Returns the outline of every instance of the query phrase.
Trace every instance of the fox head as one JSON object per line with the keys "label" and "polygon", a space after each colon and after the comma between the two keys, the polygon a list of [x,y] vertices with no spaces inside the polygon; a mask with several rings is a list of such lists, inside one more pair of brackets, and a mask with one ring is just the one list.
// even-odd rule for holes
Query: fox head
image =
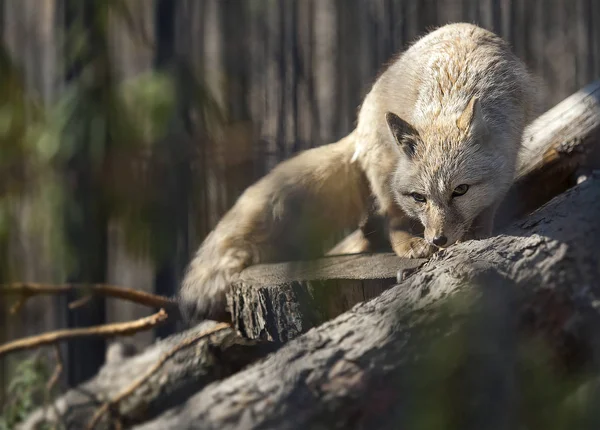
{"label": "fox head", "polygon": [[514,145],[502,142],[506,137],[493,132],[483,115],[478,98],[473,96],[463,110],[457,114],[440,116],[429,122],[421,124],[418,130],[402,118],[391,112],[387,112],[386,121],[391,135],[401,151],[391,184],[395,200],[408,216],[419,220],[424,227],[425,240],[439,247],[447,247],[462,239],[477,215],[503,197],[512,182],[515,166]]}

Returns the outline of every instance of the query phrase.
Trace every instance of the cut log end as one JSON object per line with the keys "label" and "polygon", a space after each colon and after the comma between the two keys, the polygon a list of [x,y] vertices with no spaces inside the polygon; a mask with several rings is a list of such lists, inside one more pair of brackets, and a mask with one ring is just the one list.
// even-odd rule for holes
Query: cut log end
{"label": "cut log end", "polygon": [[416,260],[402,259],[391,253],[362,254],[326,257],[313,261],[267,264],[252,266],[243,272],[240,281],[234,284],[227,300],[232,313],[232,319],[237,330],[246,337],[277,342],[285,342],[333,318],[350,309],[358,303],[374,298],[395,284],[399,272],[414,270],[422,265],[427,260]]}

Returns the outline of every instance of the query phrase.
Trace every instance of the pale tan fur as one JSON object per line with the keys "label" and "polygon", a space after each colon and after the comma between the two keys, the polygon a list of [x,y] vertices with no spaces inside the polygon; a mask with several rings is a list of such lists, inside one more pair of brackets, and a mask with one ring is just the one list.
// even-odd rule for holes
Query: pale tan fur
{"label": "pale tan fur", "polygon": [[[483,237],[490,232],[496,205],[501,201],[513,180],[523,129],[535,114],[534,82],[523,63],[512,53],[506,43],[491,32],[470,24],[459,23],[444,26],[421,38],[388,67],[372,87],[361,108],[356,132],[358,149],[355,158],[365,171],[381,210],[396,219],[392,221],[397,227],[391,234],[392,246],[399,255],[414,257],[427,256],[436,249],[431,244],[432,238],[444,234],[448,239],[447,245],[467,237]],[[396,136],[385,117],[389,112],[409,125]],[[452,198],[453,188],[464,183],[471,184],[468,193],[458,198]],[[418,220],[425,228],[425,240],[413,236],[420,228],[409,219]],[[406,155],[401,140],[408,139],[414,146],[414,154]],[[427,197],[426,204],[418,204],[408,193],[417,192]]]}
{"label": "pale tan fur", "polygon": [[338,142],[305,151],[275,167],[270,173],[246,190],[204,241],[188,268],[179,295],[182,313],[189,320],[198,320],[204,318],[225,319],[225,294],[229,286],[246,266],[252,264],[314,257],[323,254],[323,239],[347,228],[355,228],[365,211],[370,192],[364,175],[359,165],[350,162],[355,149],[354,138],[351,134]]}
{"label": "pale tan fur", "polygon": [[[501,39],[489,32],[469,24],[452,24],[440,28],[416,42],[383,72],[366,97],[359,114],[357,129],[339,142],[306,151],[282,163],[257,183],[248,188],[205,240],[190,264],[179,295],[182,311],[188,320],[225,318],[225,292],[243,269],[251,264],[311,257],[322,253],[323,238],[349,227],[354,228],[365,213],[371,194],[375,196],[381,212],[390,218],[390,240],[395,252],[403,257],[423,257],[433,253],[432,238],[441,234],[448,236],[448,245],[466,237],[484,237],[491,229],[495,208],[511,184],[523,128],[533,115],[533,83],[524,66]],[[450,198],[453,188],[464,183],[471,185],[465,196]],[[428,198],[426,204],[418,204],[406,193],[419,192]],[[352,241],[353,246],[364,246],[365,240]],[[422,228],[428,241],[416,236]]]}

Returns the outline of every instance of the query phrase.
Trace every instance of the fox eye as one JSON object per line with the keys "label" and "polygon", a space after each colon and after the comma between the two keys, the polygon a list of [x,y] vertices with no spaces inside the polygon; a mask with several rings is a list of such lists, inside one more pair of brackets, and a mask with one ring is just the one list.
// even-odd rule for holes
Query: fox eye
{"label": "fox eye", "polygon": [[424,203],[426,200],[426,198],[422,195],[418,193],[414,192],[410,194],[412,198],[416,201],[420,203]]}
{"label": "fox eye", "polygon": [[464,195],[468,190],[469,188],[469,186],[465,184],[464,184],[457,186],[454,190],[452,196],[455,197]]}

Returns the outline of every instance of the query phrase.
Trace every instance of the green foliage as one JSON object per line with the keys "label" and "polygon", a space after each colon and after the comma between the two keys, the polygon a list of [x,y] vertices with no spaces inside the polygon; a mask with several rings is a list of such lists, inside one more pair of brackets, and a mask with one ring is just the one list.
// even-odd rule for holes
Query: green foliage
{"label": "green foliage", "polygon": [[[21,77],[23,73],[14,63],[5,47],[0,45],[0,272],[3,279],[10,278],[15,270],[14,264],[10,263],[8,246],[11,233],[16,230],[16,222],[19,221],[21,227],[27,230],[31,227],[33,235],[48,232],[60,243],[60,230],[53,224],[61,197],[61,193],[52,166],[52,160],[58,149],[58,139],[49,132],[46,114],[40,101],[35,93],[26,89]],[[17,212],[27,200],[29,216],[24,219],[17,219]],[[54,247],[54,252],[61,253],[59,247]],[[47,250],[54,245],[47,241]]]}
{"label": "green foliage", "polygon": [[133,132],[138,137],[133,141],[153,142],[165,136],[168,130],[169,122],[175,112],[176,102],[176,84],[169,74],[152,71],[122,83],[122,103]]}
{"label": "green foliage", "polygon": [[[225,119],[220,107],[192,68],[184,64],[178,64],[168,70],[148,72],[123,81],[116,75],[109,40],[111,26],[118,20],[136,40],[148,40],[122,0],[88,2],[71,2],[70,7],[80,14],[65,31],[61,67],[67,70],[74,67],[79,71],[53,102],[43,101],[23,81],[24,72],[16,66],[6,48],[0,45],[0,270],[3,277],[10,278],[18,272],[17,262],[11,261],[8,249],[10,238],[17,230],[40,237],[59,275],[69,270],[69,255],[77,255],[76,251],[66,248],[65,215],[71,210],[67,205],[73,183],[66,172],[74,167],[89,172],[91,178],[90,191],[108,216],[122,222],[129,251],[146,253],[149,249],[158,258],[166,243],[173,240],[173,229],[169,221],[169,202],[165,200],[178,185],[166,180],[178,174],[182,162],[190,163],[191,148],[182,148],[181,159],[174,160],[156,145],[166,148],[170,136],[193,133],[182,121],[183,115],[193,117],[193,127],[208,134],[217,132]],[[25,219],[20,218],[24,206],[29,216]]]}
{"label": "green foliage", "polygon": [[46,384],[50,375],[49,369],[45,360],[39,357],[35,357],[21,361],[15,368],[12,378],[8,386],[6,396],[6,402],[2,407],[0,419],[0,430],[6,430],[13,429],[17,424],[25,419],[29,413],[41,405],[46,397]]}
{"label": "green foliage", "polygon": [[30,166],[36,168],[43,167],[45,160],[36,140],[39,123],[43,120],[43,111],[36,97],[26,91],[21,78],[22,73],[12,61],[8,52],[4,47],[0,45],[0,194],[21,192],[24,181],[30,178],[31,172]]}

